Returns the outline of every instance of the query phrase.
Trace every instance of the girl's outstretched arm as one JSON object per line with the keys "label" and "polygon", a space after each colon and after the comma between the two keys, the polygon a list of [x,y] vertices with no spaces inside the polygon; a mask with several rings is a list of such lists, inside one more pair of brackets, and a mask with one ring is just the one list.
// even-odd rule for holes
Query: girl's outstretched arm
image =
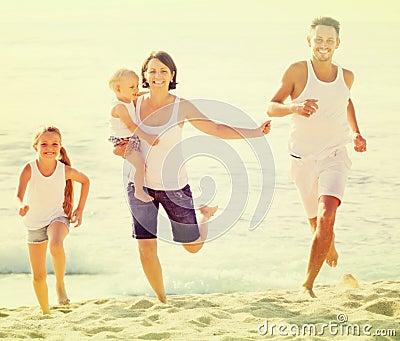
{"label": "girl's outstretched arm", "polygon": [[19,182],[17,191],[16,202],[16,207],[20,216],[25,216],[29,209],[29,206],[24,204],[23,200],[26,190],[28,183],[31,177],[31,168],[29,164],[26,164],[21,173],[19,178]]}
{"label": "girl's outstretched arm", "polygon": [[72,215],[71,223],[76,223],[75,227],[81,226],[82,220],[83,212],[89,192],[90,182],[89,178],[81,172],[69,166],[65,166],[66,180],[70,180],[75,181],[81,183],[81,188],[79,201],[77,207]]}

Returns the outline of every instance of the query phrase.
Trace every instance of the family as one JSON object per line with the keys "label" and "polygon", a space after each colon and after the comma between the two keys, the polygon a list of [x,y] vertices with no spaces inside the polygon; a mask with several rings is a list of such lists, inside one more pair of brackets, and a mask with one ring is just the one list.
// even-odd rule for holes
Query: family
{"label": "family", "polygon": [[[218,207],[201,206],[196,213],[185,167],[168,166],[169,161],[183,166],[183,157],[179,147],[173,159],[167,157],[172,148],[182,140],[183,127],[186,122],[205,134],[224,139],[263,138],[271,129],[270,119],[254,129],[234,127],[212,121],[189,101],[178,97],[170,92],[177,87],[177,68],[171,56],[163,51],[154,51],[144,60],[141,71],[141,86],[147,91],[139,92],[139,77],[134,71],[125,69],[117,70],[108,84],[116,96],[110,113],[111,141],[114,145],[114,154],[124,157],[132,166],[126,191],[133,222],[133,237],[137,240],[142,268],[149,283],[160,301],[167,302],[161,266],[157,251],[157,215],[161,203],[170,221],[174,241],[181,244],[189,253],[196,253],[203,247],[207,237],[209,219],[214,215]],[[306,39],[312,53],[309,59],[291,64],[283,74],[280,85],[268,104],[267,115],[271,117],[291,116],[292,128],[289,140],[289,156],[291,160],[291,176],[297,187],[313,234],[305,280],[301,289],[311,297],[316,297],[312,287],[324,262],[333,267],[337,266],[338,256],[334,241],[334,223],[337,210],[341,203],[351,162],[346,152],[346,144],[353,142],[355,152],[366,152],[366,141],[360,133],[350,92],[355,74],[332,61],[333,55],[340,43],[339,22],[329,17],[317,17],[312,22]],[[86,175],[72,167],[62,142],[60,130],[49,125],[37,132],[32,143],[38,157],[25,165],[20,175],[17,193],[17,208],[28,230],[28,246],[35,293],[43,313],[50,314],[46,276],[46,256],[48,243],[52,258],[59,304],[64,305],[69,303],[64,281],[66,262],[63,242],[69,231],[70,223],[81,224],[90,182]],[[74,211],[73,180],[81,183],[79,201]]]}

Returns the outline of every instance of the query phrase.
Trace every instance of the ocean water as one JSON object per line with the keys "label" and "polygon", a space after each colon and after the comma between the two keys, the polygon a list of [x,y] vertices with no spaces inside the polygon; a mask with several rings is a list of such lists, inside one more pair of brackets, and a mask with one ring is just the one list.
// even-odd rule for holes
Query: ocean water
{"label": "ocean water", "polygon": [[[112,95],[107,86],[109,77],[116,68],[128,67],[140,72],[141,63],[150,51],[158,49],[169,51],[178,66],[178,87],[175,94],[188,99],[206,99],[229,103],[259,123],[267,119],[265,112],[267,102],[277,88],[284,69],[293,61],[308,58],[309,52],[305,39],[309,22],[315,15],[332,15],[342,22],[341,45],[334,56],[336,61],[356,73],[352,95],[362,133],[367,138],[368,152],[361,155],[349,150],[353,163],[344,200],[336,219],[336,239],[340,265],[335,269],[323,267],[315,284],[337,283],[344,273],[352,273],[361,283],[379,280],[400,280],[400,244],[398,199],[400,195],[400,184],[398,152],[399,132],[398,102],[400,62],[397,56],[400,51],[397,23],[400,6],[390,1],[384,6],[369,4],[352,12],[347,2],[340,1],[332,7],[312,1],[289,7],[289,1],[271,7],[260,1],[248,1],[244,7],[224,1],[194,4],[172,1],[167,4],[144,4],[138,1],[97,1],[77,2],[23,1],[18,4],[8,3],[3,6],[0,23],[1,68],[0,183],[0,224],[2,235],[0,246],[0,308],[37,304],[33,292],[25,237],[26,229],[13,207],[18,175],[24,163],[36,157],[31,146],[33,132],[42,124],[54,124],[62,130],[64,143],[75,167],[89,175],[92,184],[82,227],[72,230],[65,242],[67,257],[67,288],[73,300],[130,295],[153,295],[141,269],[136,243],[131,237],[131,220],[123,189],[123,161],[113,154],[107,139],[109,106]],[[274,119],[265,154],[254,151],[246,141],[224,142],[227,148],[237,151],[240,162],[226,165],[208,155],[198,155],[187,162],[194,197],[200,198],[204,182],[211,181],[216,188],[212,203],[219,205],[216,228],[224,230],[222,215],[231,211],[232,176],[239,174],[245,181],[239,189],[243,192],[243,209],[230,229],[210,242],[197,255],[188,254],[179,246],[160,240],[159,248],[167,294],[251,291],[261,291],[267,288],[296,288],[301,285],[306,268],[311,234],[295,188],[288,177],[289,162],[286,149],[290,119]],[[249,226],[262,189],[264,174],[274,179],[273,199],[262,222],[251,232]],[[51,262],[48,258],[50,301],[56,303]],[[198,133],[191,127],[185,127],[185,137],[194,136]],[[236,125],[237,116],[223,118]],[[221,118],[211,110],[206,114],[216,119]]]}

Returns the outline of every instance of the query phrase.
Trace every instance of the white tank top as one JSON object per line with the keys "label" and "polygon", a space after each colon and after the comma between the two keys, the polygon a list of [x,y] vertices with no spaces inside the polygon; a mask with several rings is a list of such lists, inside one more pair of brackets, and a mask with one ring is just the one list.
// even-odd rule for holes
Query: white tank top
{"label": "white tank top", "polygon": [[293,103],[299,103],[309,99],[318,99],[318,109],[312,116],[308,118],[295,114],[292,115],[292,128],[289,140],[289,152],[300,157],[319,160],[329,156],[332,152],[350,142],[350,131],[347,119],[347,108],[350,95],[350,91],[344,80],[342,68],[338,65],[337,78],[332,82],[328,83],[320,81],[316,76],[313,69],[311,61],[307,59],[308,76],[307,83],[303,91],[300,96],[293,100]]}
{"label": "white tank top", "polygon": [[65,177],[65,166],[62,162],[58,161],[55,171],[48,177],[43,176],[37,167],[36,160],[29,162],[31,169],[31,176],[26,193],[27,197],[26,201],[29,206],[29,210],[23,219],[25,224],[30,230],[39,229],[48,225],[55,217],[66,216],[63,208],[64,196],[64,191],[66,182]]}
{"label": "white tank top", "polygon": [[[136,118],[140,128],[145,132],[149,134],[159,135],[159,142],[156,146],[152,147],[145,141],[141,140],[141,151],[146,164],[145,181],[145,185],[150,188],[157,190],[175,190],[183,188],[188,182],[188,178],[186,168],[183,163],[182,142],[182,134],[183,128],[178,125],[178,112],[180,99],[177,96],[174,102],[171,116],[168,122],[161,126],[149,126],[142,122],[140,116],[140,109],[143,97],[139,97],[136,108]],[[131,180],[133,178],[131,173]]]}
{"label": "white tank top", "polygon": [[[132,135],[133,134],[128,128],[122,121],[120,118],[116,118],[111,115],[110,119],[109,120],[110,132],[111,130],[110,135],[113,136],[122,138],[123,137],[128,137]],[[135,107],[133,101],[129,102],[131,103],[126,103],[117,99],[114,99],[113,104],[111,110],[116,106],[120,104],[124,105],[128,111],[129,114],[133,122],[137,124],[137,122],[135,116]]]}

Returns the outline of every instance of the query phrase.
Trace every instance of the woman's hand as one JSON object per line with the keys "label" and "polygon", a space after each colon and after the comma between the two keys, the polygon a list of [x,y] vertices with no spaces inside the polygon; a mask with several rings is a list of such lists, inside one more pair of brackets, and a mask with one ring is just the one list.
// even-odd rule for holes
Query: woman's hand
{"label": "woman's hand", "polygon": [[269,120],[267,121],[261,125],[259,129],[261,130],[264,135],[268,134],[270,132],[271,128],[271,120]]}
{"label": "woman's hand", "polygon": [[125,156],[126,148],[128,143],[127,141],[123,141],[118,144],[114,146],[113,154],[123,157]]}
{"label": "woman's hand", "polygon": [[150,135],[148,133],[146,138],[144,138],[147,143],[152,146],[156,146],[159,142],[158,135]]}

